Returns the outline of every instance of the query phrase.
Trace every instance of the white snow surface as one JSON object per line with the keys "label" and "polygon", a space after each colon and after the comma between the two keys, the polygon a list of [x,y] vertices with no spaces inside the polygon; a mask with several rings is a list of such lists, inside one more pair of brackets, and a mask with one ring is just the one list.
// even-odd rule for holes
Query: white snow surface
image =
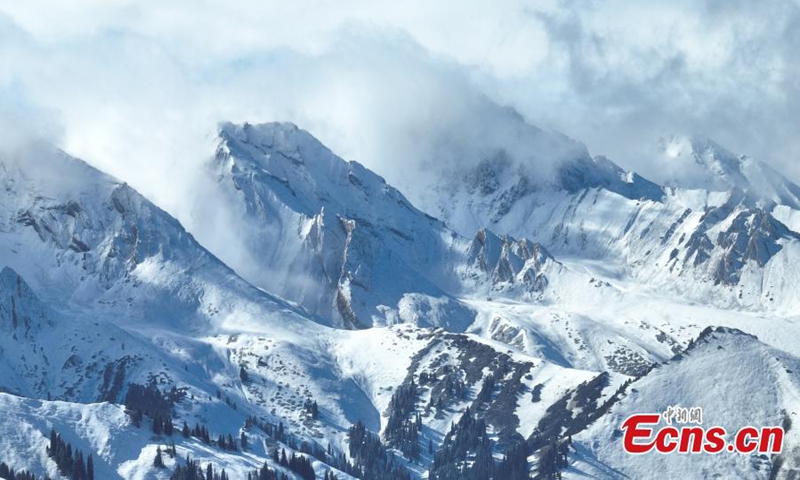
{"label": "white snow surface", "polygon": [[[513,409],[518,435],[530,437],[551,404],[606,371],[612,380],[601,395],[604,400],[625,380],[636,379],[609,412],[575,437],[565,477],[654,478],[653,471],[674,478],[768,478],[776,459],[723,454],[716,456],[627,456],[612,435],[630,413],[658,411],[668,405],[703,406],[707,423],[773,425],[796,415],[800,346],[800,298],[794,292],[800,278],[799,189],[776,172],[746,157],[736,157],[707,139],[674,140],[665,150],[712,173],[701,183],[660,186],[575,147],[557,177],[539,181],[531,167],[497,156],[464,175],[441,179],[418,208],[375,173],[335,155],[306,132],[291,124],[221,125],[218,146],[205,170],[216,187],[197,206],[192,232],[127,185],[58,150],[39,146],[0,161],[0,392],[0,461],[42,476],[59,474],[45,452],[50,427],[94,459],[98,478],[163,479],[186,455],[224,467],[234,479],[267,462],[273,446],[289,449],[250,426],[251,449],[231,453],[177,435],[177,459],[166,458],[168,471],[152,467],[156,449],[171,440],[132,425],[121,404],[128,384],[154,381],[165,390],[175,386],[187,392],[174,411],[174,424],[202,422],[215,435],[240,435],[248,416],[285,426],[292,438],[347,454],[347,429],[359,420],[376,433],[385,430],[392,393],[410,377],[472,359],[452,338],[482,345],[527,367]],[[423,418],[423,439],[438,443],[475,398],[489,371],[440,416],[431,413],[432,389],[423,388],[415,406]],[[779,478],[796,466],[797,437],[791,429]],[[733,327],[712,332],[679,359],[672,358],[709,326]],[[309,399],[319,403],[320,417],[312,420],[302,406]],[[409,471],[423,478],[432,459],[427,456]],[[314,461],[319,477],[331,466]],[[540,389],[540,401],[530,401],[533,389]],[[230,235],[216,235],[222,221]],[[240,368],[247,370],[250,381],[240,380]]]}

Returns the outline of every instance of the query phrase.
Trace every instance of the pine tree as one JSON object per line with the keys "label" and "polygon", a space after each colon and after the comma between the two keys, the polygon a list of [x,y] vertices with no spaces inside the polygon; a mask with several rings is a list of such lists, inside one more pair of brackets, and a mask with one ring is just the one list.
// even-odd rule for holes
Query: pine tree
{"label": "pine tree", "polygon": [[94,471],[93,458],[92,454],[89,454],[87,461],[87,480],[94,480]]}
{"label": "pine tree", "polygon": [[165,468],[165,465],[163,461],[161,447],[160,449],[160,445],[157,449],[156,455],[153,464],[154,467],[161,469]]}
{"label": "pine tree", "polygon": [[132,411],[131,416],[131,420],[133,425],[137,428],[141,427],[141,423],[142,421],[143,415],[141,410],[136,409]]}
{"label": "pine tree", "polygon": [[73,475],[76,480],[83,480],[86,476],[86,469],[83,457],[83,453],[79,450],[76,449],[74,456],[73,471]]}

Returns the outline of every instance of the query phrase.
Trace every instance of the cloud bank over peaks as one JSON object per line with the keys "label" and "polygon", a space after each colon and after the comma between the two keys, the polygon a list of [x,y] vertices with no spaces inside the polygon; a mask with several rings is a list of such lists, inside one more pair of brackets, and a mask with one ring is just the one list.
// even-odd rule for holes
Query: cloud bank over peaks
{"label": "cloud bank over peaks", "polygon": [[244,1],[233,8],[223,1],[193,2],[60,2],[39,0],[30,2],[0,2],[0,115],[9,119],[8,106],[23,97],[37,109],[54,112],[57,145],[126,181],[179,217],[185,218],[185,196],[201,192],[193,176],[214,149],[215,127],[220,121],[244,122],[291,121],[312,133],[341,157],[357,160],[403,189],[417,188],[431,168],[464,169],[501,151],[547,175],[559,154],[537,145],[520,119],[549,131],[559,131],[585,144],[589,151],[661,183],[678,175],[653,156],[651,143],[666,134],[706,134],[731,150],[769,163],[795,180],[799,177],[800,129],[800,7],[795,0],[770,0],[754,5],[749,2],[706,0],[700,2],[656,0],[633,5],[619,0],[585,1],[581,0],[462,2],[457,7],[443,1],[390,4],[382,2],[345,1],[332,4]]}

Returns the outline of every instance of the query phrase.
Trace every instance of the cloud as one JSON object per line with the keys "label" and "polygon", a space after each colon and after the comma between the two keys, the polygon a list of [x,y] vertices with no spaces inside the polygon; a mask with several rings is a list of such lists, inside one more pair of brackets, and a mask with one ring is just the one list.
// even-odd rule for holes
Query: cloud
{"label": "cloud", "polygon": [[[634,4],[612,0],[603,2],[565,2],[563,10],[537,14],[553,45],[551,58],[554,64],[563,65],[563,94],[571,99],[557,98],[546,112],[558,112],[547,121],[587,142],[593,151],[605,153],[620,162],[658,178],[661,172],[653,169],[647,155],[647,141],[669,134],[706,134],[735,151],[747,153],[777,165],[796,179],[800,178],[796,160],[800,154],[800,141],[796,135],[800,122],[797,106],[800,99],[797,71],[800,60],[800,7],[792,0],[753,3],[709,0],[702,2],[663,2],[659,0]],[[562,116],[556,107],[559,102],[574,105]],[[522,110],[533,115],[531,108]]]}
{"label": "cloud", "polygon": [[193,177],[213,150],[214,125],[223,120],[256,122],[288,119],[307,129],[345,158],[358,160],[395,182],[412,189],[433,165],[471,162],[500,146],[548,168],[548,157],[529,154],[529,143],[514,130],[517,111],[531,123],[563,132],[586,143],[590,150],[659,179],[647,147],[666,134],[703,133],[734,150],[765,159],[799,180],[800,127],[800,7],[792,0],[758,2],[707,0],[699,2],[657,0],[632,4],[618,0],[459,2],[456,9],[451,2],[238,2],[235,7],[219,0],[162,2],[84,0],[70,3],[42,1],[0,3],[0,103],[4,110],[23,95],[40,110],[54,113],[63,129],[54,136],[66,150],[125,180],[187,222],[186,197],[203,193]]}
{"label": "cloud", "polygon": [[11,85],[0,91],[0,144],[0,156],[4,157],[11,156],[15,157],[21,152],[32,146],[58,144],[63,136],[63,126],[56,112],[47,110],[28,102],[24,94],[18,86]]}
{"label": "cloud", "polygon": [[[420,44],[404,30],[350,22],[331,38],[323,51],[313,53],[303,45],[271,48],[259,54],[235,55],[208,62],[187,53],[184,57],[165,47],[165,43],[138,32],[112,30],[64,41],[56,31],[57,41],[39,39],[36,32],[27,33],[13,52],[25,60],[14,63],[7,76],[21,80],[36,99],[63,112],[67,131],[64,148],[127,181],[186,221],[183,209],[187,196],[197,194],[194,176],[213,151],[213,128],[221,120],[256,122],[288,119],[308,129],[345,158],[357,159],[406,188],[417,187],[420,169],[473,162],[502,148],[512,151],[519,142],[519,119],[515,113],[492,102],[470,80],[470,70],[449,57],[434,54]],[[519,148],[519,157],[531,156]]]}

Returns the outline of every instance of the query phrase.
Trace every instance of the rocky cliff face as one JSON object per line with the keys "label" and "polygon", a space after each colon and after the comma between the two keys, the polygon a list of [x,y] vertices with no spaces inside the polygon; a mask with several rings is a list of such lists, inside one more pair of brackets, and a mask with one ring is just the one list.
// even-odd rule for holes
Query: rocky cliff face
{"label": "rocky cliff face", "polygon": [[507,251],[498,271],[498,258],[490,259],[491,268],[484,269],[475,263],[474,243],[450,230],[441,222],[415,208],[402,194],[377,175],[355,162],[347,162],[336,156],[309,134],[290,124],[240,125],[225,124],[221,127],[219,146],[211,167],[226,207],[235,213],[230,227],[242,233],[249,264],[235,264],[236,268],[261,286],[274,290],[325,318],[333,318],[336,324],[350,329],[420,319],[410,311],[427,311],[425,325],[440,325],[458,329],[469,323],[474,315],[454,298],[477,284],[499,291],[521,273],[517,283],[529,285],[528,292],[544,290],[547,281],[540,266],[532,265],[522,271],[525,261],[535,253],[522,251],[534,247],[523,242]]}

